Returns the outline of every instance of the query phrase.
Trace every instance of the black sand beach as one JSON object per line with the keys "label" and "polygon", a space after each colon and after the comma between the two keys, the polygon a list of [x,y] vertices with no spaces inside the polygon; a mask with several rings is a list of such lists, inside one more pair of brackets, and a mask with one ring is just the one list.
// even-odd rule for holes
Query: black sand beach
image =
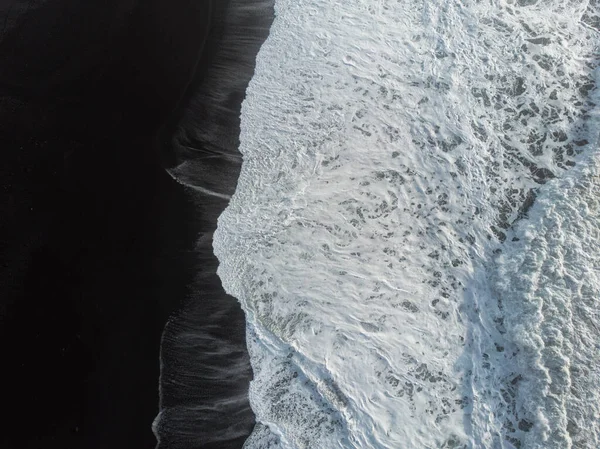
{"label": "black sand beach", "polygon": [[[26,4],[0,3],[0,18],[5,25],[0,36],[0,144],[2,148],[0,208],[0,343],[3,357],[2,378],[4,416],[0,442],[2,448],[149,448],[157,445],[151,426],[159,408],[159,350],[164,327],[171,316],[163,347],[162,404],[173,418],[163,418],[157,428],[163,447],[240,447],[254,422],[245,397],[250,373],[244,343],[244,317],[236,301],[224,294],[215,273],[216,261],[206,243],[197,244],[198,235],[210,236],[226,201],[194,195],[165,172],[164,166],[175,165],[181,158],[170,137],[180,131],[195,90],[200,87],[216,50],[207,45],[219,45],[216,32],[225,3],[214,10],[209,1],[113,0],[108,2],[67,0],[31,1]],[[196,424],[174,410],[220,393],[200,377],[182,385],[176,377],[202,368],[194,365],[215,341],[180,345],[182,328],[189,335],[208,321],[216,326],[215,336],[233,339],[236,362],[246,363],[235,377],[236,394],[241,392],[239,429],[216,445],[193,435]],[[236,171],[220,176],[231,183],[224,190],[234,191]],[[198,304],[191,293],[204,295],[210,303]],[[241,92],[232,108],[239,111]],[[188,360],[186,370],[182,371],[180,360]],[[228,360],[218,360],[225,371]]]}

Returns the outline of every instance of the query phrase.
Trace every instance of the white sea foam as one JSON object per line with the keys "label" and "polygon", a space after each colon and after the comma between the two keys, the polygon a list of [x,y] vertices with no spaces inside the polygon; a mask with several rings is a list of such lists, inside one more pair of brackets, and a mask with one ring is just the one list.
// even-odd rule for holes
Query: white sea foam
{"label": "white sea foam", "polygon": [[491,364],[494,371],[511,376],[512,381],[495,383],[508,394],[512,387],[515,403],[507,408],[518,418],[517,427],[531,428],[523,440],[527,448],[600,448],[600,293],[600,172],[597,159],[593,157],[583,162],[564,178],[552,183],[542,190],[530,213],[530,219],[519,224],[514,231],[515,239],[497,259],[496,268],[491,277],[493,290],[503,312],[507,350],[514,351],[513,363],[507,366],[499,356]]}
{"label": "white sea foam", "polygon": [[251,403],[260,424],[246,444],[247,448],[598,448],[598,433],[580,431],[600,424],[598,401],[598,241],[597,180],[593,156],[598,144],[597,110],[591,97],[595,93],[598,7],[588,1],[536,1],[348,0],[278,0],[270,36],[262,47],[242,111],[241,151],[245,157],[236,193],[220,219],[214,243],[224,287],[241,301],[248,320],[248,343],[255,376],[250,389]]}

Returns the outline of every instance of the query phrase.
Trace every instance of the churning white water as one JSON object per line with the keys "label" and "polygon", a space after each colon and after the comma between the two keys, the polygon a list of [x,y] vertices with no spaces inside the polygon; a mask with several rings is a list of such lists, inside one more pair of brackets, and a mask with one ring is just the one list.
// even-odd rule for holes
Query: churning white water
{"label": "churning white water", "polygon": [[600,10],[595,0],[276,0],[276,20],[260,53],[242,110],[241,150],[244,161],[235,195],[220,219],[213,247],[221,262],[219,274],[227,291],[239,299],[247,317],[249,348],[254,374],[249,397],[259,423],[246,448],[340,448],[599,448],[600,442],[600,172],[597,159],[599,125],[596,89]]}

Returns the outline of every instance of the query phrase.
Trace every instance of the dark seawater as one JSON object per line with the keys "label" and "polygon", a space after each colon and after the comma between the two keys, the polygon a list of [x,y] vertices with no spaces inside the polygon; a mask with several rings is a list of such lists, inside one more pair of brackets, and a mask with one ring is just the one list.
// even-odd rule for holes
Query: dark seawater
{"label": "dark seawater", "polygon": [[218,262],[213,253],[212,238],[218,218],[235,189],[241,163],[239,151],[239,114],[247,85],[253,74],[255,58],[262,43],[267,36],[273,17],[273,0],[232,0],[215,4],[205,51],[185,102],[162,131],[162,154],[172,176],[187,187],[186,192],[195,204],[202,223],[195,249],[198,256],[196,277],[189,287],[186,303],[170,320],[163,335],[161,381],[161,411],[154,425],[160,448],[240,448],[254,427],[254,417],[247,398],[248,384],[252,376],[245,340],[245,318],[237,300],[224,292],[216,272]]}

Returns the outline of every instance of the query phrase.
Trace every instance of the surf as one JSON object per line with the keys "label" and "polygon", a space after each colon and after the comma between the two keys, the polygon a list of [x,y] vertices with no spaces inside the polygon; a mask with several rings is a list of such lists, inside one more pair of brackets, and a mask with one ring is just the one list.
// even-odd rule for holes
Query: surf
{"label": "surf", "polygon": [[[539,447],[552,447],[553,436],[546,429],[550,410],[528,409],[533,391],[510,384],[526,368],[512,317],[528,312],[523,301],[498,306],[499,286],[511,284],[509,270],[496,260],[506,248],[513,248],[514,229],[544,202],[539,200],[597,148],[597,7],[588,2],[434,1],[350,1],[344,3],[278,0],[275,4],[276,18],[263,45],[242,107],[240,145],[243,161],[236,191],[218,223],[213,246],[220,263],[218,273],[227,292],[239,299],[247,318],[247,338],[254,375],[249,398],[259,423],[246,448]],[[579,447],[594,447],[593,440],[578,440]],[[520,378],[530,381],[537,375],[533,370]]]}

